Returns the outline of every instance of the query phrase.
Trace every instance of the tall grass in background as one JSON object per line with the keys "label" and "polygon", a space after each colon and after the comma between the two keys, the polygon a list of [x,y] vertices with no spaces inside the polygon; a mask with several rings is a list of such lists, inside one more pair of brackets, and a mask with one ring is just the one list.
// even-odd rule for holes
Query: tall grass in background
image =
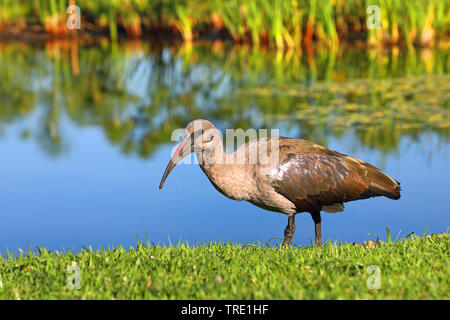
{"label": "tall grass in background", "polygon": [[[336,0],[214,0],[209,1],[193,0],[76,0],[0,0],[0,28],[15,26],[24,29],[27,25],[34,24],[42,25],[48,33],[55,35],[65,34],[66,30],[65,20],[67,16],[65,9],[69,4],[77,4],[80,8],[85,28],[109,29],[110,38],[116,39],[121,30],[131,37],[141,37],[143,33],[161,29],[178,32],[184,40],[190,41],[202,34],[210,34],[224,28],[236,42],[250,42],[257,46],[263,44],[279,48],[290,48],[300,46],[302,42],[307,44],[313,41],[322,42],[330,46],[337,46],[340,40],[359,40],[373,45],[382,44],[432,45],[436,42],[447,43],[450,27],[450,0],[356,0],[352,1]],[[381,20],[381,29],[368,29],[366,23],[368,15],[367,9],[370,4],[380,6]]]}

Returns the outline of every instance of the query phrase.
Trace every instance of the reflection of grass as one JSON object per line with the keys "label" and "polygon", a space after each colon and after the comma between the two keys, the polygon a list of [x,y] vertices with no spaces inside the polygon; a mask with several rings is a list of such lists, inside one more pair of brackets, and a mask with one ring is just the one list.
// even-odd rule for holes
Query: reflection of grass
{"label": "reflection of grass", "polygon": [[[414,237],[398,242],[369,242],[364,246],[328,243],[321,247],[280,249],[276,247],[214,243],[192,246],[182,244],[166,247],[140,243],[127,250],[122,247],[96,250],[84,249],[78,254],[70,252],[50,252],[43,248],[22,253],[18,256],[9,255],[0,258],[0,299],[302,299],[449,299],[448,280],[450,273],[448,262],[449,233],[424,237]],[[80,290],[68,289],[67,280],[72,274],[65,273],[68,266],[79,266]],[[374,284],[373,280],[377,275],[374,265],[379,268],[380,289],[369,289],[367,284]]]}
{"label": "reflection of grass", "polygon": [[[70,144],[59,121],[66,116],[79,126],[93,126],[101,128],[109,141],[127,153],[135,153],[148,158],[162,143],[169,142],[171,131],[196,118],[207,118],[228,128],[237,127],[246,128],[258,126],[272,127],[277,125],[276,119],[288,118],[290,125],[298,127],[302,137],[326,144],[326,136],[338,136],[348,130],[356,130],[360,144],[387,151],[395,150],[402,135],[409,134],[413,136],[425,131],[438,132],[440,137],[448,140],[449,112],[449,52],[436,50],[404,51],[319,50],[308,56],[295,52],[273,52],[244,46],[228,48],[222,44],[166,48],[163,52],[150,50],[149,44],[137,41],[111,46],[104,42],[99,46],[76,46],[68,42],[49,42],[45,50],[26,45],[13,44],[0,47],[0,123],[9,123],[30,117],[38,104],[40,117],[36,128],[26,128],[47,153],[57,155],[64,145]],[[262,122],[253,115],[259,115]]]}
{"label": "reflection of grass", "polygon": [[[142,29],[174,28],[189,42],[197,33],[207,33],[223,27],[238,42],[251,42],[257,46],[263,43],[279,48],[300,47],[302,40],[308,44],[314,39],[334,47],[339,43],[339,39],[352,39],[356,33],[361,40],[372,44],[391,43],[406,43],[409,47],[415,44],[430,45],[437,40],[445,41],[446,33],[450,24],[450,0],[361,0],[347,1],[325,0],[290,1],[278,0],[214,0],[210,1],[192,0],[130,0],[126,1],[108,0],[70,0],[36,0],[32,1],[14,0],[1,0],[0,26],[18,25],[22,28],[31,23],[40,22],[48,33],[60,35],[67,32],[65,24],[65,9],[69,3],[76,3],[81,9],[84,21],[91,27],[109,28],[111,38],[115,39],[119,28],[123,28],[129,36],[142,36]],[[369,5],[377,5],[380,9],[380,29],[368,30],[366,26],[368,15],[366,11]]]}

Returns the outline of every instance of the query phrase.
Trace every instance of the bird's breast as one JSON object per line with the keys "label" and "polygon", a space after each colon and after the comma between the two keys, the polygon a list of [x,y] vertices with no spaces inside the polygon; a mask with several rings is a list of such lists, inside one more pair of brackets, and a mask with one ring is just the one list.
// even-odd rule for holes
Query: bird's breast
{"label": "bird's breast", "polygon": [[255,165],[225,165],[202,166],[202,168],[212,184],[218,191],[227,197],[234,200],[244,200],[264,209],[288,214],[296,212],[296,207],[293,203],[282,195],[275,191],[272,185],[271,177],[260,173],[260,168]]}
{"label": "bird's breast", "polygon": [[212,184],[219,192],[223,194],[227,197],[236,200],[247,200],[248,194],[252,193],[254,187],[252,181],[249,180],[247,172],[243,170],[237,170],[233,165],[222,164],[224,165],[203,166],[202,168],[208,178]]}
{"label": "bird's breast", "polygon": [[249,199],[248,201],[255,205],[267,210],[289,214],[297,212],[296,205],[282,195],[275,191],[272,185],[272,179],[268,176],[260,175],[258,179],[257,178],[258,183],[256,187],[256,191],[249,194]]}

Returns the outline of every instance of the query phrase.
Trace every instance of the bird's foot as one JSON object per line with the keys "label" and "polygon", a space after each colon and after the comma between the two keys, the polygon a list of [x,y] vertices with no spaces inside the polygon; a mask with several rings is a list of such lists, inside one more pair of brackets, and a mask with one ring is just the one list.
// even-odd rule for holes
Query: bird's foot
{"label": "bird's foot", "polygon": [[292,237],[290,238],[284,238],[283,242],[282,247],[288,247],[291,241]]}
{"label": "bird's foot", "polygon": [[292,215],[288,217],[288,223],[284,231],[284,237],[285,235],[283,242],[282,247],[288,247],[294,235],[295,231],[295,215]]}
{"label": "bird's foot", "polygon": [[288,247],[294,235],[295,231],[295,224],[294,226],[290,225],[288,225],[285,230],[284,233],[284,237],[285,235],[282,246],[284,247]]}

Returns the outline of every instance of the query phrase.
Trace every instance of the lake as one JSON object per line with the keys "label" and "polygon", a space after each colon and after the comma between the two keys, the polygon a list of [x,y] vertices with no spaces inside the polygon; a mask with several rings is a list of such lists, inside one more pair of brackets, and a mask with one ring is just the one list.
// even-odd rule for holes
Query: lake
{"label": "lake", "polygon": [[[52,41],[45,43],[0,43],[0,252],[44,246],[52,250],[80,250],[82,246],[95,248],[122,245],[126,247],[136,244],[136,240],[165,244],[187,241],[191,243],[214,241],[275,244],[281,240],[287,219],[283,214],[265,211],[248,203],[229,200],[215,190],[197,165],[180,165],[173,170],[161,191],[158,187],[161,177],[177,141],[171,141],[171,132],[198,118],[209,119],[223,132],[228,128],[278,128],[281,135],[308,139],[371,163],[401,182],[402,196],[399,201],[377,198],[347,203],[344,213],[322,213],[322,240],[354,242],[386,238],[386,226],[390,229],[393,239],[405,237],[408,233],[435,233],[447,231],[450,223],[447,203],[450,156],[450,54],[448,50],[431,49],[415,50],[342,48],[338,50],[318,49],[311,53],[295,51],[269,51],[219,42],[182,45],[163,45],[142,41],[111,43],[105,39],[94,42]],[[314,238],[313,222],[309,214],[298,214],[296,222],[297,227],[293,242],[301,246],[310,245]]]}

